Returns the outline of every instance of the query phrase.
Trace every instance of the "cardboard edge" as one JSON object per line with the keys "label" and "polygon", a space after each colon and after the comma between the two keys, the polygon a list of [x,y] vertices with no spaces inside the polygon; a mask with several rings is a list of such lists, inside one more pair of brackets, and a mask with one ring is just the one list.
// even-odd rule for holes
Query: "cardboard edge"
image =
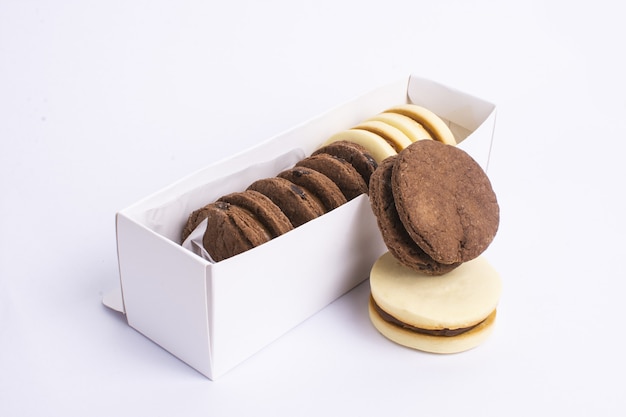
{"label": "cardboard edge", "polygon": [[[428,79],[415,75],[411,75],[407,90],[408,99],[415,104],[428,106],[429,109],[448,121],[455,120],[455,123],[471,132],[477,130],[490,116],[497,107],[494,103],[459,89]],[[428,104],[424,103],[421,97],[421,96],[436,97],[436,100],[429,101]]]}
{"label": "cardboard edge", "polygon": [[115,216],[116,251],[118,275],[117,286],[111,289],[104,293],[101,300],[104,305],[109,308],[125,315],[126,311],[124,301],[122,286],[122,275],[121,266],[119,261],[120,257],[119,246],[119,226],[118,228],[120,212],[117,212]]}

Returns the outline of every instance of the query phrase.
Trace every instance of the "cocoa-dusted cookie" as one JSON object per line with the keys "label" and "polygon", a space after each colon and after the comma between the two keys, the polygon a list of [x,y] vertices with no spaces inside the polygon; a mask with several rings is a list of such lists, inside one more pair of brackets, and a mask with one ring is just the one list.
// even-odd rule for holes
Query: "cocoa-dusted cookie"
{"label": "cocoa-dusted cookie", "polygon": [[324,206],[327,212],[332,210],[347,202],[345,197],[337,185],[329,178],[320,172],[301,166],[298,166],[281,172],[277,176],[285,179],[307,190],[315,195]]}
{"label": "cocoa-dusted cookie", "polygon": [[203,239],[203,246],[214,261],[218,262],[238,254],[269,241],[271,236],[262,224],[248,211],[240,207],[219,200],[204,207],[204,214],[206,214],[207,226]]}
{"label": "cocoa-dusted cookie", "polygon": [[349,201],[360,195],[368,192],[368,187],[364,179],[354,167],[344,159],[336,157],[332,155],[322,153],[320,154],[308,157],[298,162],[296,166],[306,167],[317,171],[325,175],[329,178],[340,188],[346,199]]}
{"label": "cocoa-dusted cookie", "polygon": [[265,227],[273,238],[283,234],[293,229],[291,222],[278,206],[270,199],[266,196],[254,190],[247,190],[243,192],[235,192],[221,197],[218,201],[226,202],[243,208],[251,212]]}
{"label": "cocoa-dusted cookie", "polygon": [[324,214],[325,209],[321,202],[311,193],[299,186],[283,178],[275,177],[258,180],[252,183],[247,189],[257,191],[266,196],[280,208],[290,221],[294,228]]}
{"label": "cocoa-dusted cookie", "polygon": [[460,263],[448,264],[441,264],[430,257],[411,239],[399,217],[393,196],[391,183],[392,169],[398,156],[392,156],[383,161],[371,177],[370,182],[370,202],[378,224],[383,240],[389,251],[399,262],[410,268],[428,275],[440,275],[450,271],[457,267]]}
{"label": "cocoa-dusted cookie", "polygon": [[419,141],[410,145],[399,155],[394,163],[391,181],[394,199],[398,214],[407,232],[413,241],[437,262],[448,264],[468,261],[477,257],[489,246],[496,234],[499,224],[499,206],[490,182],[485,172],[466,152],[454,146],[435,141]]}
{"label": "cocoa-dusted cookie", "polygon": [[312,156],[323,153],[332,155],[345,160],[353,166],[361,175],[367,184],[369,185],[370,177],[377,167],[377,162],[365,147],[357,143],[344,140],[332,142],[323,146],[312,153]]}

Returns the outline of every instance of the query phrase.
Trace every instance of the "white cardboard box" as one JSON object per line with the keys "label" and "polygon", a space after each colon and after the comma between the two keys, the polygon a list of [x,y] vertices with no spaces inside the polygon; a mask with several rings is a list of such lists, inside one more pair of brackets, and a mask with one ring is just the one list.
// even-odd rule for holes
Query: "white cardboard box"
{"label": "white cardboard box", "polygon": [[180,233],[190,212],[230,192],[243,190],[256,179],[274,176],[311,153],[334,132],[354,126],[361,121],[397,104],[411,102],[427,107],[448,122],[462,148],[472,155],[483,168],[487,169],[495,122],[495,105],[431,81],[412,76],[354,99],[237,155],[196,172],[117,213],[116,220],[118,253],[121,288],[105,296],[104,304],[125,314],[129,325],[210,379],[216,379],[366,279],[372,264],[385,249],[366,194],[263,245],[221,262],[213,264],[180,246]]}

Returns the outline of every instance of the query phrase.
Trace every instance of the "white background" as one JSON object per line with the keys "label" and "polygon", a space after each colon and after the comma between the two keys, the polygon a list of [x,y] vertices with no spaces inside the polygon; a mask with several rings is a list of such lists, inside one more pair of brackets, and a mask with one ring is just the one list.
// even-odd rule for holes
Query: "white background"
{"label": "white background", "polygon": [[[626,101],[623,15],[619,2],[374,1],[66,1],[2,0],[0,12],[0,416],[225,415],[484,415],[624,415],[625,338],[624,208]],[[479,348],[458,355],[436,356],[401,348],[378,335],[366,316],[368,286],[364,283],[217,381],[210,381],[127,326],[123,317],[104,308],[100,297],[118,283],[114,220],[116,211],[202,167],[248,147],[355,96],[412,72],[497,103],[497,126],[489,173],[501,205],[501,226],[495,241],[485,255],[503,276],[504,287],[495,334]]]}

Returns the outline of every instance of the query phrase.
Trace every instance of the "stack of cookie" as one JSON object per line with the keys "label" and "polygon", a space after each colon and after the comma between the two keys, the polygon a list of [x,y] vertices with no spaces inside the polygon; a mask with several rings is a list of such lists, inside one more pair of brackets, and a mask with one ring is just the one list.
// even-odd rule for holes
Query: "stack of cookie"
{"label": "stack of cookie", "polygon": [[368,186],[370,178],[377,166],[376,161],[364,147],[356,143],[344,141],[336,141],[322,147],[306,158],[298,162],[294,167],[281,172],[275,177],[260,179],[249,185],[246,190],[229,194],[191,213],[182,232],[183,241],[202,223],[206,220],[206,227],[201,243],[211,260],[218,262],[260,245],[334,209],[360,195],[368,192]]}
{"label": "stack of cookie", "polygon": [[466,153],[457,147],[437,141],[419,141],[413,143],[398,154],[383,160],[370,180],[370,201],[384,241],[389,251],[374,264],[370,276],[371,297],[369,310],[372,323],[386,337],[402,345],[425,351],[440,353],[460,352],[477,346],[487,337],[493,326],[501,289],[500,277],[481,255],[494,239],[499,225],[499,207],[490,182],[482,168]]}

